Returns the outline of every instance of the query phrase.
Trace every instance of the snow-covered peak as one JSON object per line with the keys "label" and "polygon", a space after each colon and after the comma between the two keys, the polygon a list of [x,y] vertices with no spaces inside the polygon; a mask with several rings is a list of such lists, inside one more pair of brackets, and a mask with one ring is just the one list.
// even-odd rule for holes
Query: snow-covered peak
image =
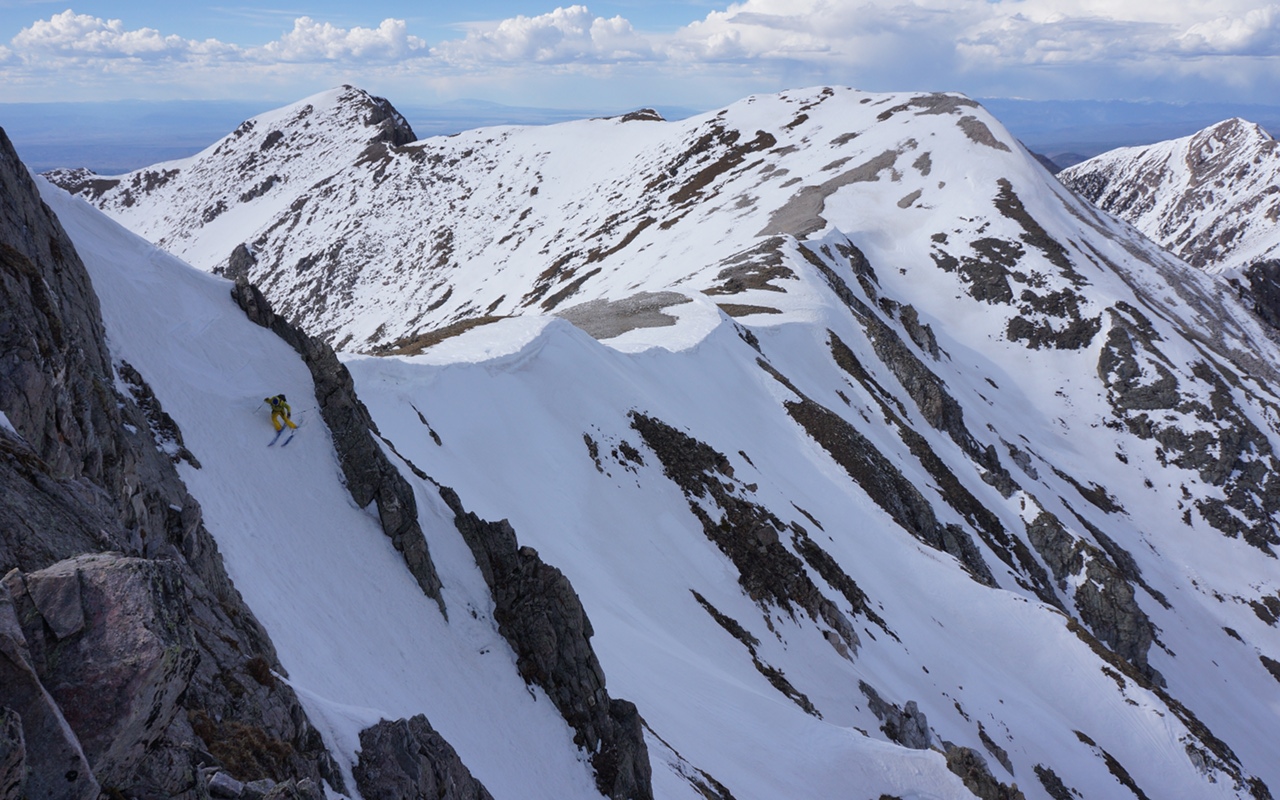
{"label": "snow-covered peak", "polygon": [[1182,138],[1143,147],[1120,148],[1059,172],[1060,179],[1099,207],[1127,221],[1192,265],[1214,272],[1229,271],[1280,254],[1280,150],[1272,136],[1256,124],[1236,117]]}
{"label": "snow-covered peak", "polygon": [[[673,293],[698,302],[655,312],[680,323],[670,333],[678,344],[697,338],[682,322],[704,330],[724,311],[732,316],[771,315],[778,321],[814,318],[812,288],[803,274],[775,265],[782,243],[766,237],[815,236],[828,227],[827,212],[846,196],[874,197],[864,223],[870,231],[939,230],[971,204],[974,184],[993,197],[1002,178],[1017,186],[1042,184],[1040,170],[1008,133],[975,102],[953,94],[871,94],[844,88],[815,88],[750,97],[721,110],[674,123],[645,114],[578,121],[543,127],[499,127],[407,144],[371,143],[367,127],[351,122],[340,132],[318,122],[332,101],[305,102],[265,115],[197,158],[200,167],[157,178],[152,192],[145,170],[104,191],[82,180],[64,187],[88,197],[123,223],[203,269],[251,277],[286,315],[347,349],[404,348],[425,335],[469,320],[534,313],[567,313],[574,306]],[[663,331],[632,334],[636,346],[665,343]]]}
{"label": "snow-covered peak", "polygon": [[251,118],[208,148],[189,158],[161,163],[120,176],[98,176],[87,170],[56,170],[45,177],[71,192],[92,200],[105,210],[131,222],[135,232],[195,261],[190,251],[196,231],[209,239],[238,241],[239,230],[283,211],[316,182],[337,168],[415,140],[411,127],[388,101],[351,86],[341,86]]}

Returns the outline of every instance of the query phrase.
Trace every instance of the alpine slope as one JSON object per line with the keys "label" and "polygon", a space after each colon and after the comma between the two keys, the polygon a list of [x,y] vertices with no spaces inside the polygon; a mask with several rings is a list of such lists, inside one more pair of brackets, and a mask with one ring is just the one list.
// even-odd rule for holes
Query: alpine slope
{"label": "alpine slope", "polygon": [[1060,172],[1061,180],[1104,210],[1128,222],[1194,266],[1216,273],[1236,272],[1256,262],[1280,258],[1280,147],[1271,135],[1256,124],[1236,117],[1182,138],[1140,147],[1123,148],[1102,154]]}
{"label": "alpine slope", "polygon": [[[1065,190],[978,104],[956,94],[873,94],[827,87],[754,98],[678,123],[644,113],[535,128],[494,128],[416,142],[388,103],[347,86],[254,119],[196,157],[109,179],[75,172],[50,177],[173,254],[167,256],[51,184],[43,189],[94,276],[113,353],[142,372],[203,466],[181,468],[240,590],[271,635],[291,681],[345,770],[359,759],[359,731],[377,721],[424,713],[494,797],[597,797],[603,784],[564,718],[519,668],[444,485],[484,520],[507,520],[521,545],[561,571],[581,601],[610,695],[636,704],[653,775],[644,792],[663,798],[1267,797],[1280,780],[1280,573],[1276,573],[1280,355],[1273,333],[1213,280]],[[337,346],[393,460],[414,490],[448,616],[416,584],[368,510],[349,501],[327,429],[308,423],[288,450],[264,447],[272,434],[262,397],[281,392],[306,413],[315,386],[295,353],[230,301],[231,282],[186,265],[257,283],[281,315]]]}

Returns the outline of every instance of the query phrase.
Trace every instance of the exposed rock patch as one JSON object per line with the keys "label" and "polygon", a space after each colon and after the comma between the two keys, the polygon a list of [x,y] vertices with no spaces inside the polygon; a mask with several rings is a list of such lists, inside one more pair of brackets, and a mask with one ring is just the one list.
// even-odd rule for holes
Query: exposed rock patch
{"label": "exposed rock patch", "polygon": [[495,600],[494,616],[500,631],[516,653],[518,671],[526,681],[543,689],[575,732],[575,741],[589,756],[600,792],[615,800],[652,800],[651,769],[642,730],[643,721],[633,703],[610,697],[605,687],[605,676],[590,644],[593,630],[580,601],[564,574],[542,561],[534,549],[519,546],[513,528],[504,520],[494,524],[466,511],[455,491],[441,486],[441,496],[455,514],[455,524],[470,548]]}
{"label": "exposed rock patch", "polygon": [[694,591],[693,595],[698,602],[722,628],[747,648],[756,669],[781,693],[810,715],[821,718],[821,714],[808,698],[788,681],[783,672],[761,660],[756,647],[761,643],[738,622],[719,611],[700,594]]}
{"label": "exposed rock patch", "polygon": [[977,751],[967,747],[951,746],[946,751],[946,763],[949,770],[961,778],[967,788],[981,800],[1025,800],[1025,795],[1014,785],[1010,786],[999,782],[992,774],[983,757]]}
{"label": "exposed rock patch", "polygon": [[360,732],[360,758],[353,771],[357,787],[365,798],[431,798],[435,800],[492,800],[492,796],[479,781],[474,778],[452,747],[429,723],[423,714],[411,718],[392,721],[385,720]]}
{"label": "exposed rock patch", "polygon": [[859,690],[867,697],[870,710],[882,722],[881,731],[892,741],[908,748],[920,750],[929,749],[932,744],[932,735],[925,715],[919,711],[917,704],[914,700],[908,701],[903,708],[884,700],[875,689],[864,681],[859,681]]}
{"label": "exposed rock patch", "polygon": [[1027,526],[1028,538],[1049,567],[1060,590],[1067,592],[1069,577],[1075,585],[1073,599],[1081,619],[1097,637],[1156,684],[1163,685],[1164,680],[1148,662],[1147,655],[1155,637],[1155,628],[1136,601],[1134,590],[1123,571],[1115,566],[1103,551],[1084,540],[1073,537],[1054,515],[1042,510]]}
{"label": "exposed rock patch", "polygon": [[598,340],[610,339],[633,329],[671,326],[676,324],[676,317],[662,312],[665,308],[691,302],[691,298],[678,292],[643,292],[618,301],[594,300],[559,311],[555,315],[567,320]]}
{"label": "exposed rock patch", "polygon": [[[750,598],[761,605],[774,605],[793,615],[797,605],[814,620],[830,627],[841,646],[856,652],[860,642],[849,620],[819,589],[808,576],[803,563],[782,544],[779,534],[785,530],[784,524],[768,509],[745,498],[746,490],[734,484],[732,466],[722,453],[655,418],[638,412],[631,412],[632,425],[662,464],[664,474],[679,486],[689,501],[690,509],[701,524],[705,534],[733,563],[739,574],[739,583]],[[713,517],[708,504],[721,511],[719,518]]]}
{"label": "exposed rock patch", "polygon": [[752,289],[779,292],[785,292],[784,288],[773,281],[797,279],[795,273],[784,264],[782,248],[785,240],[775,235],[761,242],[753,247],[730,256],[721,262],[722,268],[715,279],[721,283],[706,289],[702,293],[712,296],[738,294]]}

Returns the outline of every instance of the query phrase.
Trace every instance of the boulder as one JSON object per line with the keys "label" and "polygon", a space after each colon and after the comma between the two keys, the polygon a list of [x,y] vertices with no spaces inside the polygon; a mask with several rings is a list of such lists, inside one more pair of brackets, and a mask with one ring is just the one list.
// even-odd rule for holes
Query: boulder
{"label": "boulder", "polygon": [[480,782],[474,778],[452,747],[429,723],[426,717],[420,714],[411,718],[392,721],[384,720],[360,733],[360,760],[353,770],[358,790],[366,798],[403,798],[428,797],[437,800],[492,800],[492,796]]}
{"label": "boulder", "polygon": [[[0,745],[0,772],[7,780],[1,788],[6,798],[11,790],[12,772],[24,773],[25,791],[19,786],[19,796],[33,800],[96,800],[100,791],[81,746],[54,699],[42,684],[33,664],[30,650],[11,597],[11,587],[21,588],[21,577],[13,570],[0,584],[0,707],[6,710]],[[16,723],[21,725],[16,735],[11,730]]]}

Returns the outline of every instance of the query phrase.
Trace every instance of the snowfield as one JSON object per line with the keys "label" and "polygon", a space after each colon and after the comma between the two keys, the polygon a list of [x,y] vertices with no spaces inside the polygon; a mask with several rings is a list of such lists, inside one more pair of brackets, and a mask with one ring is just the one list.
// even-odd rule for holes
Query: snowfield
{"label": "snowfield", "polygon": [[[48,182],[41,189],[80,250],[101,300],[112,354],[142,372],[203,467],[180,466],[242,594],[272,636],[289,679],[350,780],[362,727],[423,712],[497,799],[597,797],[590,764],[545,693],[521,680],[483,578],[436,489],[449,485],[479,517],[510,520],[520,541],[568,576],[588,613],[611,696],[634,702],[645,720],[655,798],[699,798],[694,771],[712,777],[737,800],[973,797],[947,758],[971,747],[998,781],[1032,798],[1263,797],[1280,783],[1279,635],[1267,599],[1280,598],[1273,480],[1280,434],[1273,337],[1214,283],[1073,198],[977,105],[953,95],[879,95],[818,88],[748,101],[683,123],[615,119],[480,131],[369,151],[369,126],[343,121],[344,89],[271,113],[189,161],[152,168],[179,172],[126,206],[112,188],[95,199],[121,221],[206,270],[226,270],[229,247],[244,242],[257,260],[246,270],[283,312],[352,351],[341,356],[415,495],[449,615],[423,594],[369,510],[352,505],[307,371],[292,348],[248,320],[230,298],[230,281],[187,266]],[[264,154],[240,176],[240,192],[272,173],[283,180],[199,225],[192,192],[205,204],[236,188],[210,184],[248,151]],[[273,447],[265,396],[285,392],[304,424],[289,448]],[[761,563],[793,593],[771,595],[743,575]],[[423,335],[477,319],[484,323],[428,344]],[[918,709],[914,739],[899,729],[909,701]]]}

